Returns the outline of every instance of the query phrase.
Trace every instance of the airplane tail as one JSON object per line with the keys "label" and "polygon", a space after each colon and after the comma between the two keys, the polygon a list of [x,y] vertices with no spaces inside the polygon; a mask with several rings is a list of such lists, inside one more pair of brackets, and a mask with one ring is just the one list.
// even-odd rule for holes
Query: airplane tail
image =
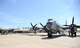
{"label": "airplane tail", "polygon": [[65,22],[65,25],[62,26],[70,26],[68,25],[67,24],[67,19]]}

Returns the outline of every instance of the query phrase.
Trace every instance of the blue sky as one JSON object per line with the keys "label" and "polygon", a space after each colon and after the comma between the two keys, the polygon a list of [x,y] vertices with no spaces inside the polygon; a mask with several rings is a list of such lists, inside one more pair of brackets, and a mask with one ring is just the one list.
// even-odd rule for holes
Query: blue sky
{"label": "blue sky", "polygon": [[39,25],[40,21],[41,23],[45,25],[45,24],[49,18],[53,18],[52,19],[57,21],[60,25],[64,25],[66,20],[67,20],[67,24],[70,24],[73,16],[75,17],[75,24],[76,24],[80,25],[80,16],[79,18],[80,12],[79,14],[80,10],[80,1],[78,0],[0,0],[0,27],[8,28],[12,27],[10,28],[15,27],[30,27],[30,22],[34,23],[32,24],[37,24],[35,23],[39,24],[37,26],[41,26]]}

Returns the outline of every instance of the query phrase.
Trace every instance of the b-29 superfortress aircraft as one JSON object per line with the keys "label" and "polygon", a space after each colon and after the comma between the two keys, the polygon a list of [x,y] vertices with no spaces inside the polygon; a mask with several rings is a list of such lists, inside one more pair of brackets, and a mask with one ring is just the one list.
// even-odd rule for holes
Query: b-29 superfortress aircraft
{"label": "b-29 superfortress aircraft", "polygon": [[80,28],[80,26],[75,25],[74,22],[74,18],[73,16],[72,23],[71,25],[63,25],[68,27],[62,27],[59,25],[54,21],[52,20],[54,19],[48,19],[48,23],[47,21],[46,25],[42,25],[40,22],[40,24],[47,33],[48,37],[48,38],[52,38],[52,34],[57,34],[57,33],[61,34],[62,30],[63,28],[63,30],[67,29],[71,30],[69,32],[69,36],[74,37],[72,36],[76,36],[77,27],[78,28]]}

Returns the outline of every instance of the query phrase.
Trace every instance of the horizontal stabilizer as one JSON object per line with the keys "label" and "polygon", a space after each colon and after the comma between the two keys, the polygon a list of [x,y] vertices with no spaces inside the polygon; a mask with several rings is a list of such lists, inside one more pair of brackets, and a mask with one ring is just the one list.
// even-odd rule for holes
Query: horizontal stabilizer
{"label": "horizontal stabilizer", "polygon": [[62,25],[65,26],[71,26],[69,25]]}
{"label": "horizontal stabilizer", "polygon": [[64,29],[71,29],[68,27],[63,27],[62,29],[66,30]]}

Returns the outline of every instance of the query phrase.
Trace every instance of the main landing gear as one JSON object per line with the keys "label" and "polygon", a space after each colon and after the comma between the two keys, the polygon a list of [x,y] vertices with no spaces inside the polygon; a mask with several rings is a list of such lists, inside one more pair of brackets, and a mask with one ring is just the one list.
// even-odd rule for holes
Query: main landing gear
{"label": "main landing gear", "polygon": [[69,32],[69,37],[76,37],[76,32]]}

